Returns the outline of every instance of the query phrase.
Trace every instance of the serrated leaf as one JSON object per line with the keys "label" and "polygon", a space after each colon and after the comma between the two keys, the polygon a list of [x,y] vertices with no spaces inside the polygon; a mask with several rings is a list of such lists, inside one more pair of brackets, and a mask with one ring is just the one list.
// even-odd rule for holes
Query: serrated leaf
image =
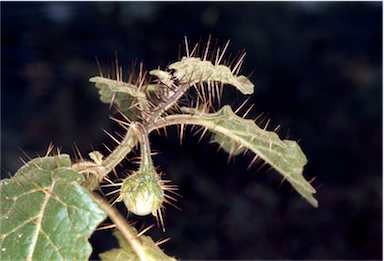
{"label": "serrated leaf", "polygon": [[137,120],[140,112],[134,105],[138,103],[141,103],[145,110],[148,106],[147,104],[150,99],[147,95],[151,97],[151,93],[164,88],[164,86],[157,84],[149,84],[145,86],[145,90],[140,90],[136,85],[102,77],[96,76],[90,78],[89,81],[95,83],[95,87],[99,88],[100,101],[104,103],[110,104],[112,101],[117,107],[121,111],[131,120]]}
{"label": "serrated leaf", "polygon": [[151,237],[142,235],[137,239],[139,243],[141,252],[145,255],[140,258],[127,241],[119,230],[112,232],[117,239],[119,243],[120,248],[115,248],[111,250],[104,252],[99,255],[102,260],[162,260],[166,260],[175,261],[176,259],[172,257],[167,256],[153,241]]}
{"label": "serrated leaf", "polygon": [[110,104],[113,99],[113,103],[129,118],[135,121],[139,113],[139,112],[136,108],[131,106],[138,101],[138,98],[142,98],[145,99],[145,93],[138,91],[138,88],[134,85],[123,82],[102,77],[96,76],[97,77],[90,77],[89,81],[95,83],[95,86],[99,89],[100,101],[104,103]]}
{"label": "serrated leaf", "polygon": [[175,82],[172,79],[172,75],[169,73],[158,69],[154,69],[149,72],[149,74],[155,76],[162,82],[167,86],[170,87]]}
{"label": "serrated leaf", "polygon": [[226,105],[216,113],[210,113],[208,114],[197,111],[196,109],[183,107],[181,111],[190,113],[198,120],[199,124],[206,127],[216,134],[214,141],[218,143],[229,153],[236,154],[236,152],[246,149],[253,151],[257,155],[278,171],[296,190],[300,194],[310,203],[315,207],[319,206],[317,200],[312,196],[317,192],[306,179],[302,176],[303,168],[307,162],[306,157],[297,143],[289,140],[281,140],[276,133],[264,130],[257,126],[253,120],[244,119],[234,114],[230,106]]}
{"label": "serrated leaf", "polygon": [[138,89],[135,85],[115,80],[97,76],[93,77],[92,77],[88,80],[91,82],[96,83],[96,87],[101,86],[107,86],[111,93],[124,93],[128,94],[133,97],[144,98],[146,98],[144,93],[138,90]]}
{"label": "serrated leaf", "polygon": [[84,180],[83,176],[70,168],[71,162],[69,156],[63,154],[58,156],[39,158],[34,159],[19,169],[12,179],[3,179],[0,184],[1,203],[0,224],[0,237],[1,260],[87,260],[92,252],[92,248],[88,241],[88,239],[100,222],[106,218],[106,214],[92,198],[86,190],[78,184]]}
{"label": "serrated leaf", "polygon": [[176,70],[173,75],[183,83],[189,83],[192,85],[199,82],[216,81],[227,84],[231,84],[244,94],[252,94],[254,91],[254,84],[243,75],[239,76],[234,75],[228,67],[224,65],[214,65],[209,61],[203,61],[199,58],[192,57],[188,58],[183,56],[182,60],[174,63],[169,66],[169,69],[173,69]]}

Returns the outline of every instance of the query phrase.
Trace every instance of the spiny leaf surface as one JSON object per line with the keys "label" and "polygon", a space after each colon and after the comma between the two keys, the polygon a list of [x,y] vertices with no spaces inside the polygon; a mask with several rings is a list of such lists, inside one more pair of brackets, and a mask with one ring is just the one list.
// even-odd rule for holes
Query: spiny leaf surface
{"label": "spiny leaf surface", "polygon": [[177,71],[173,75],[183,83],[190,83],[190,85],[200,82],[204,82],[215,81],[227,84],[231,84],[244,94],[252,94],[254,90],[254,84],[250,81],[244,75],[238,76],[234,75],[228,67],[224,65],[214,65],[209,61],[203,61],[199,58],[192,57],[188,58],[183,56],[182,60],[174,63],[169,66],[169,69],[173,69]]}
{"label": "spiny leaf surface", "polygon": [[145,93],[138,91],[138,88],[134,85],[123,82],[102,77],[97,76],[95,77],[91,77],[88,81],[95,83],[95,85],[99,90],[100,100],[101,102],[109,104],[113,101],[114,104],[131,119],[135,120],[139,112],[135,107],[132,107],[133,104],[137,102],[138,98],[145,99]]}
{"label": "spiny leaf surface", "polygon": [[310,203],[316,208],[319,202],[312,196],[317,192],[303,176],[302,172],[307,160],[299,145],[295,141],[287,140],[281,140],[275,132],[264,130],[257,126],[253,120],[244,119],[234,114],[230,106],[226,105],[222,109],[215,113],[204,113],[192,108],[182,107],[183,112],[191,113],[197,124],[204,126],[216,134],[213,141],[219,143],[224,150],[231,154],[235,155],[247,149],[252,151],[264,160],[281,174],[296,190],[300,194]]}
{"label": "spiny leaf surface", "polygon": [[98,205],[84,188],[79,185],[84,179],[82,175],[70,168],[71,162],[68,155],[63,154],[58,156],[39,158],[34,159],[19,169],[12,179],[3,179],[0,184],[1,204],[0,221],[1,225],[0,230],[1,260],[87,260],[92,252],[92,248],[87,240],[101,221],[106,218],[106,214]]}
{"label": "spiny leaf surface", "polygon": [[140,102],[147,110],[147,105],[151,95],[156,91],[164,88],[164,86],[159,84],[150,84],[146,85],[140,90],[136,85],[124,82],[97,76],[89,78],[89,81],[95,83],[95,86],[99,89],[99,93],[101,102],[109,104],[113,102],[117,107],[121,111],[131,120],[137,120],[140,112],[134,105]]}

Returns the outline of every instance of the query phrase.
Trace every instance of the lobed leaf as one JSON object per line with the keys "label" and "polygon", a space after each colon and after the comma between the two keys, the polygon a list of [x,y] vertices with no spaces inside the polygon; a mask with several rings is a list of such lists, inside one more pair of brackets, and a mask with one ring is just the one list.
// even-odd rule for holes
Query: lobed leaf
{"label": "lobed leaf", "polygon": [[0,184],[1,203],[0,224],[0,237],[1,260],[87,260],[92,252],[92,248],[87,240],[102,220],[106,219],[106,214],[79,183],[84,182],[84,177],[70,167],[71,163],[69,156],[64,154],[53,157],[35,158],[19,169],[12,179],[3,179]]}
{"label": "lobed leaf", "polygon": [[244,119],[234,114],[230,106],[226,105],[222,109],[215,113],[211,113],[207,114],[192,108],[183,107],[182,112],[191,113],[197,124],[201,125],[206,127],[215,133],[213,141],[219,143],[224,150],[231,154],[235,155],[247,149],[252,151],[279,172],[296,190],[300,194],[310,203],[316,208],[319,202],[312,196],[317,192],[306,179],[302,176],[303,168],[307,162],[306,157],[297,143],[289,140],[280,140],[277,134],[271,131],[267,131],[262,129],[255,124],[253,120]]}
{"label": "lobed leaf", "polygon": [[134,85],[123,82],[102,77],[97,76],[95,77],[91,77],[88,81],[95,83],[95,86],[99,89],[100,101],[104,103],[111,104],[112,102],[123,112],[127,115],[127,117],[135,121],[139,113],[139,112],[136,108],[132,106],[137,102],[138,98],[145,99],[145,93],[138,91],[138,88]]}
{"label": "lobed leaf", "polygon": [[[110,104],[113,102],[117,107],[121,111],[131,120],[137,120],[140,114],[140,110],[139,110],[134,106],[140,103],[141,109],[146,111],[149,109],[148,104],[151,94],[160,89],[164,89],[164,86],[159,84],[151,84],[147,85],[141,90],[135,85],[124,82],[106,78],[97,76],[89,78],[89,81],[95,83],[95,86],[99,89],[100,101],[104,103]],[[151,102],[154,103],[153,99]]]}
{"label": "lobed leaf", "polygon": [[169,66],[169,69],[176,70],[173,75],[183,83],[190,83],[191,86],[196,83],[201,82],[215,81],[220,82],[226,84],[231,84],[244,94],[252,94],[254,91],[254,84],[250,81],[244,75],[238,76],[234,75],[228,67],[224,65],[214,65],[209,61],[203,61],[199,58],[192,57],[188,58],[183,56],[182,60],[174,63]]}

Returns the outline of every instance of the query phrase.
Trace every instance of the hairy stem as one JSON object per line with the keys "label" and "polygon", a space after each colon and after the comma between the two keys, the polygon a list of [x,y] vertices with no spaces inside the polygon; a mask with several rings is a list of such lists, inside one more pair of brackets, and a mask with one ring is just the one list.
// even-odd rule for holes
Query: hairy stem
{"label": "hairy stem", "polygon": [[180,84],[175,92],[166,102],[162,103],[159,104],[158,107],[153,113],[150,117],[147,123],[149,124],[149,125],[154,123],[164,112],[176,104],[178,101],[190,87],[191,85],[188,83],[184,84]]}
{"label": "hairy stem", "polygon": [[146,129],[143,124],[139,123],[137,123],[137,127],[140,144],[141,155],[140,170],[141,173],[155,173],[155,169],[154,169],[152,160],[151,155],[150,144],[147,130]]}
{"label": "hairy stem", "polygon": [[104,174],[105,176],[109,174],[126,156],[127,154],[131,152],[138,142],[139,138],[137,134],[137,130],[136,123],[132,123],[126,134],[124,138],[116,148],[103,162],[102,165],[104,166],[105,170]]}
{"label": "hairy stem", "polygon": [[147,132],[150,133],[155,130],[158,129],[169,126],[174,125],[184,124],[185,125],[198,125],[210,128],[212,130],[215,126],[215,124],[212,124],[206,121],[201,120],[199,117],[196,117],[192,115],[186,114],[174,114],[176,115],[171,115],[166,117],[166,119],[159,119],[153,123],[146,125]]}
{"label": "hairy stem", "polygon": [[109,202],[105,200],[105,199],[94,193],[91,194],[94,199],[100,206],[107,213],[109,217],[114,223],[116,226],[122,233],[140,259],[142,261],[149,260],[146,258],[148,258],[138,239],[137,235],[130,227],[127,223],[124,217],[114,208],[110,206]]}

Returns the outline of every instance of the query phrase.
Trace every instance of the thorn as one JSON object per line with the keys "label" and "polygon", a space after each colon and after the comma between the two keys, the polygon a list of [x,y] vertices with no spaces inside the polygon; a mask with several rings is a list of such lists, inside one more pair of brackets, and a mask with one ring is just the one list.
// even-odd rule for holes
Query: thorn
{"label": "thorn", "polygon": [[180,145],[182,145],[183,134],[184,128],[184,124],[181,124],[180,135]]}
{"label": "thorn", "polygon": [[[116,190],[106,193],[105,196],[108,196],[121,192],[121,189],[117,189],[119,190]],[[103,187],[111,187],[108,185],[103,185]]]}
{"label": "thorn", "polygon": [[317,190],[324,185],[323,184],[322,182],[321,184],[315,187],[315,190]]}
{"label": "thorn", "polygon": [[270,119],[268,119],[266,124],[264,128],[264,130],[265,132],[270,122]]}
{"label": "thorn", "polygon": [[19,185],[21,184],[7,171],[2,167],[3,171],[7,173],[8,175],[13,181]]}
{"label": "thorn", "polygon": [[163,128],[166,138],[168,138],[168,136],[167,131],[165,125]]}
{"label": "thorn", "polygon": [[140,232],[138,233],[136,237],[138,238],[144,234],[146,232],[151,229],[154,225],[153,223],[152,225],[151,225]]}
{"label": "thorn", "polygon": [[287,178],[289,176],[284,176],[279,185],[277,189],[279,190],[283,183]]}
{"label": "thorn", "polygon": [[114,107],[123,117],[127,122],[127,123],[131,123],[131,120],[122,112],[120,112],[122,111],[118,109],[120,108],[117,108],[114,104]]}
{"label": "thorn", "polygon": [[259,172],[267,163],[268,162],[264,162],[256,171],[257,172]]}
{"label": "thorn", "polygon": [[280,131],[281,125],[282,124],[277,125],[276,127],[273,131],[276,133],[278,133],[279,129]]}
{"label": "thorn", "polygon": [[191,55],[191,58],[193,56],[198,46],[198,42],[194,47],[190,55]]}
{"label": "thorn", "polygon": [[223,83],[221,83],[221,88],[219,86],[217,82],[215,82],[215,87],[217,94],[218,106],[221,107],[222,92],[223,88],[222,87],[223,87]]}
{"label": "thorn", "polygon": [[171,239],[170,237],[165,239],[164,239],[160,241],[158,241],[154,244],[158,246],[167,242]]}
{"label": "thorn", "polygon": [[318,177],[316,176],[314,177],[310,180],[307,182],[310,184]]}
{"label": "thorn", "polygon": [[96,55],[95,57],[98,68],[100,76],[101,77],[103,77],[103,75],[100,65],[99,61]]}
{"label": "thorn", "polygon": [[253,103],[247,110],[243,115],[242,118],[245,119],[246,117],[253,108],[255,104]]}
{"label": "thorn", "polygon": [[125,129],[126,129],[128,128],[124,126],[130,126],[130,124],[128,123],[115,118],[113,116],[109,116],[109,120],[110,119],[116,122],[120,125]]}
{"label": "thorn", "polygon": [[197,144],[199,144],[201,140],[207,131],[208,129],[209,128],[205,127],[203,132],[198,141]]}
{"label": "thorn", "polygon": [[186,35],[185,38],[184,36],[186,49],[187,58],[190,58],[189,49],[188,44],[188,40]]}
{"label": "thorn", "polygon": [[156,215],[156,218],[158,227],[160,227],[159,222],[160,221],[163,233],[164,232],[166,231],[165,228],[164,222],[161,211],[162,208],[158,208],[160,209],[156,209],[158,210],[156,211],[158,215]]}
{"label": "thorn", "polygon": [[114,92],[109,106],[109,111],[112,107],[117,94],[117,92]]}
{"label": "thorn", "polygon": [[234,154],[238,153],[236,152],[238,151],[244,146],[240,144],[237,149],[232,153]]}
{"label": "thorn", "polygon": [[203,61],[206,61],[207,56],[208,52],[211,39],[211,33],[208,37],[206,49],[204,54]]}
{"label": "thorn", "polygon": [[223,57],[230,43],[230,41],[229,39],[224,47],[222,52],[219,58],[216,62],[215,65],[219,65],[220,64]]}
{"label": "thorn", "polygon": [[48,157],[49,155],[52,151],[54,147],[54,146],[52,142],[50,142],[50,144],[48,146],[47,151],[45,157]]}
{"label": "thorn", "polygon": [[113,151],[104,143],[101,144],[111,153]]}
{"label": "thorn", "polygon": [[103,227],[99,227],[95,230],[97,231],[109,229],[114,228],[117,226],[114,224],[110,224],[112,225],[107,225]]}
{"label": "thorn", "polygon": [[118,64],[117,50],[115,50],[115,60],[116,74],[116,79],[119,83],[120,80],[120,78]]}
{"label": "thorn", "polygon": [[249,97],[243,102],[242,103],[237,109],[236,109],[234,113],[237,114],[242,107],[249,101],[250,97]]}
{"label": "thorn", "polygon": [[290,129],[288,129],[286,134],[285,139],[289,139],[290,135],[290,133],[289,135]]}
{"label": "thorn", "polygon": [[79,158],[80,158],[82,162],[84,162],[84,158],[82,157],[81,153],[78,148],[76,143],[74,141],[74,144],[76,151],[79,156]]}
{"label": "thorn", "polygon": [[105,133],[119,145],[122,143],[120,142],[115,138],[112,136],[114,135],[112,135],[107,131],[104,129],[102,129]]}
{"label": "thorn", "polygon": [[119,133],[119,132],[116,131],[114,132],[119,138],[124,139],[124,135]]}
{"label": "thorn", "polygon": [[19,157],[19,158],[25,166],[26,164],[27,166],[27,163],[23,158]]}
{"label": "thorn", "polygon": [[[38,164],[31,159],[33,158],[30,158],[19,146],[19,150],[21,150],[21,151],[29,160],[30,161],[39,169],[41,169],[39,165],[36,165]],[[26,165],[28,164],[20,157],[20,160]]]}
{"label": "thorn", "polygon": [[259,114],[253,121],[256,123],[256,121],[265,113],[263,112]]}
{"label": "thorn", "polygon": [[238,59],[233,69],[232,70],[232,74],[238,75],[236,74],[238,74],[242,64],[244,60],[245,55],[246,57],[246,53],[243,49],[242,54]]}
{"label": "thorn", "polygon": [[216,58],[218,55],[219,51],[217,47],[218,41],[218,39],[216,39],[214,47],[213,47],[211,55],[209,60],[213,63],[213,62],[215,55],[216,50],[217,52]]}
{"label": "thorn", "polygon": [[231,151],[231,153],[228,153],[227,165],[229,165],[230,162],[233,157],[234,159],[234,155]]}

